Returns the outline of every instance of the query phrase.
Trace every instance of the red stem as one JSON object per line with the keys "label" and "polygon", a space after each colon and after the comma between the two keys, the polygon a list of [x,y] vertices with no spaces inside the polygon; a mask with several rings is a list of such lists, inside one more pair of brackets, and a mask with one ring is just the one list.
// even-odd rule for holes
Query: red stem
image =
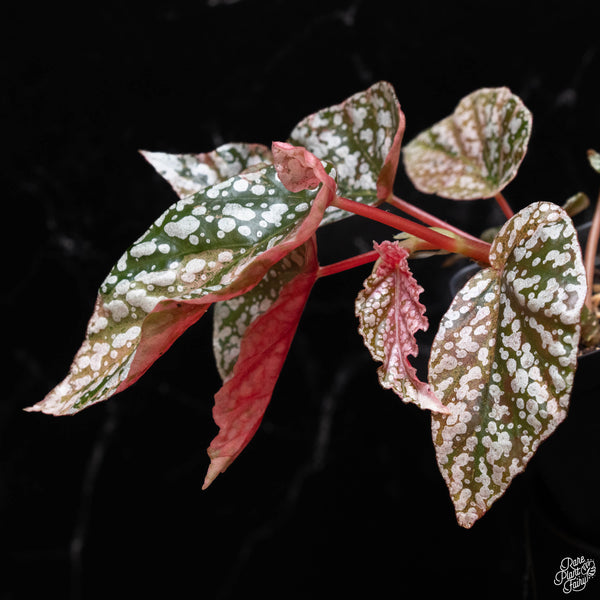
{"label": "red stem", "polygon": [[599,194],[591,226],[588,235],[585,251],[584,263],[586,271],[587,285],[586,305],[589,311],[593,313],[592,297],[595,266],[595,261],[600,233],[600,196]]}
{"label": "red stem", "polygon": [[319,267],[317,277],[323,277],[339,273],[358,266],[372,262],[378,259],[380,255],[377,251],[373,250],[366,253],[349,258],[332,264]]}
{"label": "red stem", "polygon": [[514,212],[500,191],[495,196],[495,198],[505,216],[509,219],[514,216]]}
{"label": "red stem", "polygon": [[424,210],[419,208],[400,198],[394,195],[387,200],[388,203],[393,206],[431,226],[445,229],[459,236],[472,241],[479,242],[480,240],[474,236],[438,218]]}
{"label": "red stem", "polygon": [[387,225],[399,230],[415,236],[433,245],[433,247],[446,250],[450,252],[462,254],[482,263],[489,264],[489,254],[490,244],[477,239],[469,239],[462,236],[458,237],[450,237],[400,216],[377,208],[359,203],[346,198],[337,197],[332,204],[336,207]]}

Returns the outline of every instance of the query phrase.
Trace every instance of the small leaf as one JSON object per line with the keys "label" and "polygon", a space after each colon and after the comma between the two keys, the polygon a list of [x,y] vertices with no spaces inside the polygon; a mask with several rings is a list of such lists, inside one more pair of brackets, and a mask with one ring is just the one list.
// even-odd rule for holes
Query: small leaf
{"label": "small leaf", "polygon": [[480,89],[462,99],[452,115],[444,119],[420,134],[403,149],[403,159],[406,171],[415,187],[423,192],[459,200],[467,200],[491,197],[498,193],[514,178],[526,152],[531,130],[532,116],[522,101],[506,87]]}
{"label": "small leaf", "polygon": [[215,397],[214,417],[221,430],[208,449],[211,462],[203,487],[208,487],[215,477],[229,466],[251,439],[259,426],[282,368],[306,302],[316,278],[318,266],[316,255],[316,241],[314,237],[273,266],[261,282],[248,293],[215,305],[215,328],[214,343],[215,353],[224,385]]}
{"label": "small leaf", "polygon": [[269,164],[273,162],[270,149],[260,144],[230,143],[221,146],[211,152],[196,154],[173,154],[158,152],[141,151],[141,153],[163,178],[167,180],[180,198],[185,197],[200,191],[206,187],[222,182],[241,173],[247,169],[262,163]]}
{"label": "small leaf", "polygon": [[584,353],[586,349],[596,349],[600,344],[600,321],[594,311],[590,311],[584,304],[582,311],[581,318],[581,331],[580,348],[582,353]]}
{"label": "small leaf", "polygon": [[[246,293],[258,283],[274,264],[311,237],[321,222],[325,209],[335,197],[335,182],[316,158],[315,165],[321,185],[314,189],[291,192],[280,182],[275,165],[263,166],[254,171],[248,171],[182,199],[170,207],[122,257],[101,286],[93,315],[89,323],[84,341],[74,360],[68,377],[31,409],[54,414],[69,414],[105,399],[131,385],[166,351],[179,335],[200,318],[212,303]],[[278,148],[278,156],[284,159],[289,148]]]}
{"label": "small leaf", "polygon": [[491,267],[478,272],[459,292],[442,320],[432,347],[429,368],[429,379],[435,393],[450,410],[450,415],[433,414],[432,429],[438,464],[449,489],[460,526],[471,527],[505,491],[516,474],[522,471],[542,441],[550,435],[566,416],[576,365],[580,326],[580,316],[586,293],[586,279],[576,232],[570,219],[560,207],[545,202],[529,205],[508,221],[494,240],[490,253]]}
{"label": "small leaf", "polygon": [[591,166],[599,173],[600,173],[600,153],[592,149],[589,149],[587,153],[588,159]]}
{"label": "small leaf", "polygon": [[[305,147],[320,159],[329,161],[336,166],[339,194],[365,204],[376,205],[386,200],[393,192],[393,185],[398,165],[401,142],[405,126],[405,120],[392,86],[386,82],[379,82],[365,91],[356,94],[339,104],[321,110],[307,117],[297,124],[290,136],[291,143]],[[332,207],[327,212],[324,223],[334,222],[349,216],[345,211]]]}
{"label": "small leaf", "polygon": [[580,192],[568,198],[563,205],[563,208],[565,211],[571,218],[584,211],[590,206],[590,199],[584,192]]}
{"label": "small leaf", "polygon": [[[410,259],[416,259],[429,258],[438,255],[446,255],[450,253],[446,250],[440,249],[422,239],[405,232],[401,232],[393,236],[394,239],[399,241],[401,246],[408,251]],[[437,227],[429,227],[430,230],[446,235],[448,237],[457,237],[455,234],[445,229]]]}
{"label": "small leaf", "polygon": [[378,370],[380,384],[387,389],[391,389],[406,402],[413,402],[422,408],[444,412],[448,412],[432,391],[429,385],[420,381],[413,366],[408,362],[408,356],[418,356],[418,347],[414,334],[419,330],[426,330],[428,325],[424,307],[418,299],[422,290],[413,277],[407,262],[408,251],[397,242],[384,241],[381,245],[374,244],[381,257],[374,266],[373,272],[367,279],[356,300],[355,311],[360,322],[359,331],[374,360],[384,362]]}

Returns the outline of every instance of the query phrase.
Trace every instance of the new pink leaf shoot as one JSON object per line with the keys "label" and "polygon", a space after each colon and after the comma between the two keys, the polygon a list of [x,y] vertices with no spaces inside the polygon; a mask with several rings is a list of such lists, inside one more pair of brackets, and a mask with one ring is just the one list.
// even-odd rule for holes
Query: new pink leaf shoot
{"label": "new pink leaf shoot", "polygon": [[408,356],[417,356],[418,350],[415,332],[428,329],[428,321],[425,315],[425,308],[419,301],[419,295],[423,291],[412,275],[407,261],[408,251],[397,242],[385,241],[374,246],[381,257],[374,267],[373,272],[367,279],[356,300],[355,309],[360,322],[359,329],[366,345],[374,359],[383,363],[378,372],[380,384],[387,389],[391,389],[406,402],[413,402],[422,408],[443,413],[449,412],[435,395],[428,384],[419,380],[415,369],[408,360]]}

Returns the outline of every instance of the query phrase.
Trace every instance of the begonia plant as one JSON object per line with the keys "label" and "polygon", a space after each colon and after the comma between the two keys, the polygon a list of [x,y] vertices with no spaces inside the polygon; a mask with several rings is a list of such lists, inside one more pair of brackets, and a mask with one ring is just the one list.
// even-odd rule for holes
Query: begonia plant
{"label": "begonia plant", "polygon": [[[405,401],[431,411],[433,441],[439,468],[447,484],[460,526],[471,527],[505,491],[517,473],[522,472],[541,442],[566,418],[581,340],[596,344],[597,316],[591,293],[597,229],[591,235],[586,266],[571,216],[582,204],[572,200],[563,207],[548,201],[535,202],[514,215],[501,192],[514,178],[526,154],[533,117],[521,100],[506,87],[479,89],[461,100],[453,113],[420,134],[400,151],[406,121],[391,84],[380,82],[339,104],[316,112],[298,123],[286,141],[271,144],[231,143],[202,154],[141,153],[171,185],[178,198],[122,256],[101,285],[84,340],[65,379],[31,410],[57,415],[73,414],[128,388],[192,325],[213,305],[215,362],[224,384],[215,396],[214,419],[220,430],[208,449],[210,460],[204,488],[230,465],[252,438],[263,418],[310,292],[318,279],[371,262],[376,263],[355,300],[358,329],[378,368],[379,382]],[[415,334],[429,325],[420,297],[422,290],[410,271],[409,260],[424,253],[455,253],[476,261],[481,268],[457,294],[441,321],[431,349],[427,381],[421,381],[408,358],[419,353]],[[394,183],[401,155],[407,175],[419,191],[461,201],[496,198],[508,220],[488,242],[467,233],[394,195]],[[395,235],[380,242],[369,252],[324,267],[319,264],[315,231],[354,214],[389,225]],[[589,162],[600,173],[600,154],[590,151]]]}

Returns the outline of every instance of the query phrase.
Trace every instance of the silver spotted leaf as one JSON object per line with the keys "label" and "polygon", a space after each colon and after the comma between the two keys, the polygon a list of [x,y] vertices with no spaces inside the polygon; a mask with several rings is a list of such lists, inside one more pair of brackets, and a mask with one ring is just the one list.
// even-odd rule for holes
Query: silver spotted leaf
{"label": "silver spotted leaf", "polygon": [[229,143],[221,146],[211,152],[195,154],[175,154],[159,152],[141,151],[142,155],[171,186],[180,198],[185,197],[200,191],[206,187],[217,184],[241,173],[247,169],[262,163],[270,164],[273,162],[270,148],[260,144],[236,143]]}
{"label": "silver spotted leaf", "polygon": [[[336,168],[340,195],[368,205],[376,205],[386,200],[393,192],[393,185],[399,160],[400,148],[405,126],[405,119],[391,84],[383,81],[375,84],[365,91],[355,94],[340,104],[323,109],[307,117],[295,126],[290,136],[290,143],[303,146],[320,159],[330,161]],[[330,223],[351,216],[346,212],[331,206],[327,211],[323,224]]]}
{"label": "silver spotted leaf", "polygon": [[258,428],[268,405],[307,300],[317,276],[318,267],[315,236],[310,240],[284,257],[270,269],[258,285],[244,295],[214,304],[214,350],[224,385],[215,396],[214,419],[221,430],[208,449],[211,462],[204,483],[205,489],[218,474],[224,471],[246,446]]}
{"label": "silver spotted leaf", "polygon": [[586,282],[579,244],[573,224],[563,209],[551,203],[541,202],[526,207],[506,223],[493,242],[490,253],[491,267],[479,271],[459,292],[442,320],[432,347],[429,368],[429,380],[435,393],[450,410],[450,415],[432,414],[432,432],[439,468],[448,486],[459,524],[470,528],[505,491],[515,475],[522,471],[542,441],[550,435],[566,416],[577,362],[577,352],[580,333],[580,316],[586,293]]}
{"label": "silver spotted leaf", "polygon": [[[314,156],[312,162],[318,186],[291,193],[282,183],[277,172],[277,164],[250,170],[180,200],[166,210],[120,259],[101,286],[85,339],[73,362],[68,376],[39,403],[30,409],[55,414],[72,413],[107,398],[134,383],[149,367],[186,329],[200,318],[212,303],[245,293],[259,283],[270,268],[290,252],[310,239],[322,219],[325,209],[335,197],[335,182],[320,162]],[[282,161],[288,155],[288,147],[277,151]]]}
{"label": "silver spotted leaf", "polygon": [[213,350],[218,370],[222,380],[226,381],[230,378],[240,353],[240,349],[247,329],[257,319],[267,313],[281,295],[282,291],[296,278],[314,266],[315,273],[317,268],[316,257],[316,250],[306,248],[302,246],[283,258],[270,269],[259,283],[248,292],[234,298],[216,303],[213,310]]}
{"label": "silver spotted leaf", "polygon": [[435,194],[450,199],[465,200],[492,197],[498,193],[514,178],[526,152],[531,131],[532,116],[521,100],[506,87],[480,89],[462,99],[452,114],[421,133],[403,148],[403,161],[407,174],[416,188],[425,193]]}
{"label": "silver spotted leaf", "polygon": [[600,173],[600,153],[594,150],[590,149],[587,154],[590,165],[599,173]]}
{"label": "silver spotted leaf", "polygon": [[408,251],[397,242],[385,241],[374,246],[380,256],[373,269],[372,273],[366,280],[355,302],[355,312],[359,320],[359,331],[374,360],[384,363],[378,370],[379,382],[384,389],[391,389],[405,402],[412,402],[420,407],[434,411],[447,412],[428,384],[419,380],[414,367],[410,363],[407,357],[418,355],[418,347],[415,337],[416,331],[428,329],[428,321],[425,315],[425,307],[418,301],[422,290],[413,277],[407,262]]}

